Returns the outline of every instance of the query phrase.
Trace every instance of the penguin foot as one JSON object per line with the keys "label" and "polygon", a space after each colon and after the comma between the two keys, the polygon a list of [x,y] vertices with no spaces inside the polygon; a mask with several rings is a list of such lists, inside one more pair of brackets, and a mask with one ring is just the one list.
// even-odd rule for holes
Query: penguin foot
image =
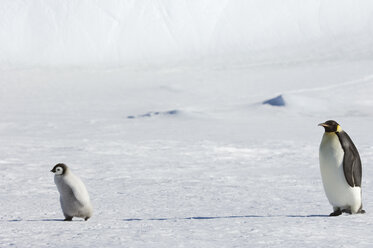
{"label": "penguin foot", "polygon": [[85,217],[84,220],[86,221],[91,217]]}
{"label": "penguin foot", "polygon": [[345,213],[352,214],[351,210],[349,209],[344,209],[343,208],[342,213]]}
{"label": "penguin foot", "polygon": [[65,217],[64,221],[72,221],[72,218],[74,217],[67,216],[69,217]]}
{"label": "penguin foot", "polygon": [[329,217],[330,216],[338,216],[342,214],[343,212],[339,209],[337,210],[333,211],[335,212],[330,213]]}
{"label": "penguin foot", "polygon": [[366,212],[366,211],[362,209],[357,213],[360,214],[365,214]]}

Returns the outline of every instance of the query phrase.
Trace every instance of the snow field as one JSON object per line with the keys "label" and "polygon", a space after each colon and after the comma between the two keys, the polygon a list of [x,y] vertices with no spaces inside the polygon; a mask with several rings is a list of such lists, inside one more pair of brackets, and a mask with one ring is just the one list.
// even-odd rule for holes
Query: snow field
{"label": "snow field", "polygon": [[[371,62],[341,63],[283,66],[223,70],[197,69],[139,73],[119,71],[18,71],[16,75],[3,73],[1,97],[1,116],[2,155],[0,177],[0,195],[1,221],[0,246],[35,247],[59,247],[68,245],[73,247],[104,246],[119,247],[222,246],[231,247],[254,246],[258,247],[279,246],[295,247],[334,246],[350,246],[369,247],[372,242],[370,233],[371,179],[370,162],[373,156],[369,129],[372,117],[370,95],[372,82],[369,77]],[[330,118],[332,115],[352,137],[360,152],[363,163],[363,201],[367,214],[334,218],[328,218],[331,208],[323,192],[318,163],[318,147],[323,131],[316,125]],[[58,193],[49,170],[58,162],[65,162],[83,179],[90,193],[95,212],[89,221],[59,222],[63,218],[58,201]],[[282,94],[287,105],[281,107],[262,105],[263,100]],[[131,119],[126,116],[158,111],[163,112],[177,109],[177,115],[160,115]],[[251,80],[256,81],[255,87],[244,83]],[[26,89],[26,79],[35,86]],[[293,83],[303,79],[301,87]],[[120,84],[124,80],[135,84]],[[205,82],[196,92],[199,82]],[[351,233],[346,236],[346,225]],[[233,83],[225,87],[227,81]]]}

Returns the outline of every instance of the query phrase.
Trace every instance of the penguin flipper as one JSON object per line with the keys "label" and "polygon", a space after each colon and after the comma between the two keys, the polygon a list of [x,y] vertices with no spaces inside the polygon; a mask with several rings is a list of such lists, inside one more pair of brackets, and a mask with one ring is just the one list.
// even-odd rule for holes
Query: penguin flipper
{"label": "penguin flipper", "polygon": [[346,132],[342,131],[338,133],[337,134],[341,144],[344,151],[343,166],[344,174],[347,182],[351,187],[355,187],[356,186],[361,187],[362,169],[360,157],[356,147]]}
{"label": "penguin flipper", "polygon": [[83,202],[82,202],[74,191],[74,189],[70,188],[69,189],[69,198],[79,205],[80,207],[84,205]]}

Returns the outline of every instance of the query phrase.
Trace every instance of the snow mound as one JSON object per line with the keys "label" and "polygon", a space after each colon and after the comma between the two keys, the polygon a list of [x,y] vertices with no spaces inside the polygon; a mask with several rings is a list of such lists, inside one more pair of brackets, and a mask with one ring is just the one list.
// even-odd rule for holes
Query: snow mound
{"label": "snow mound", "polygon": [[317,115],[324,114],[336,116],[373,116],[372,106],[373,108],[373,101],[370,100],[373,93],[373,82],[364,80],[349,81],[341,83],[335,85],[290,91],[269,99],[262,102],[262,105],[268,105],[278,107],[283,107],[283,111],[305,115]]}
{"label": "snow mound", "polygon": [[328,97],[318,92],[319,95],[315,94],[299,93],[288,93],[279,95],[273,98],[271,98],[262,102],[262,105],[267,105],[275,107],[281,107],[285,110],[290,112],[309,115],[310,114],[315,114],[327,112],[331,110],[335,112],[340,112],[337,107],[341,104],[336,100],[328,100]]}

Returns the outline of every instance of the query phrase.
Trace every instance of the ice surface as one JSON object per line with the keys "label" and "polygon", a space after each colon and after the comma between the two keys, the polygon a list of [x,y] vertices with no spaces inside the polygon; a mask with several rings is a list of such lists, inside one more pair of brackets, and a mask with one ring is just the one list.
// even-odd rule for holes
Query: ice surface
{"label": "ice surface", "polygon": [[[3,1],[1,6],[0,53],[1,68],[0,75],[0,247],[341,247],[371,247],[373,243],[372,228],[373,187],[371,177],[373,103],[372,18],[373,4],[367,1],[283,1],[206,1],[187,1],[47,1]],[[363,166],[363,202],[367,215],[345,215],[335,218],[326,217],[332,210],[323,192],[318,163],[318,147],[323,131],[317,124],[330,119],[338,121],[354,141],[361,155]],[[94,208],[94,216],[88,221],[62,222],[57,190],[50,169],[58,162],[65,162],[86,183]],[[286,106],[274,107],[261,102],[281,94]]]}

